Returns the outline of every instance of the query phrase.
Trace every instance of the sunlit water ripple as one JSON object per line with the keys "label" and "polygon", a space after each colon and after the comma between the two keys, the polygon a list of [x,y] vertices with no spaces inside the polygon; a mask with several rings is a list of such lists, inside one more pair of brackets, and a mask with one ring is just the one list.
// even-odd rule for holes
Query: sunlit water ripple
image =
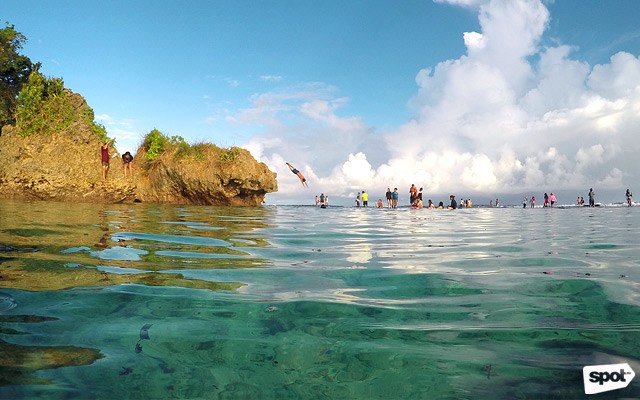
{"label": "sunlit water ripple", "polygon": [[[626,362],[640,372],[640,292],[638,288],[640,208],[615,207],[550,209],[480,208],[455,210],[368,209],[296,206],[251,208],[184,207],[144,205],[98,205],[0,201],[0,356],[0,392],[0,398],[203,398],[207,399],[464,398],[584,398],[582,366]],[[84,362],[72,357],[49,363],[36,362],[42,349],[94,349],[100,357]],[[640,385],[636,380],[619,396],[640,397]]]}

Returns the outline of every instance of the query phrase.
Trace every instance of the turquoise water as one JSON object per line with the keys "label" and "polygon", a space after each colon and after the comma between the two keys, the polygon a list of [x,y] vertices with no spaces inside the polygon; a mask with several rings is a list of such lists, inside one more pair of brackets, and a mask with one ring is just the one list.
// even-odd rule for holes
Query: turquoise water
{"label": "turquoise water", "polygon": [[[627,362],[640,373],[640,207],[614,207],[553,209],[485,208],[442,210],[327,208],[284,206],[249,209],[144,205],[98,205],[0,201],[0,399],[48,398],[233,399],[447,399],[584,398],[582,366]],[[628,388],[604,394],[610,397],[640,397],[640,385],[636,379]]]}

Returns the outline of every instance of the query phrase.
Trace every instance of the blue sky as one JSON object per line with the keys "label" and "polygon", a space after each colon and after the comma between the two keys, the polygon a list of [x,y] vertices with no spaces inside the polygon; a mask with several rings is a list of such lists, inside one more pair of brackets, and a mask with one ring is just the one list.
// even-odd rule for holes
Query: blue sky
{"label": "blue sky", "polygon": [[[193,141],[208,141],[224,146],[244,146],[278,173],[280,193],[268,196],[271,203],[301,202],[320,192],[347,197],[362,189],[377,193],[391,186],[403,188],[415,183],[434,193],[454,192],[489,198],[501,193],[559,191],[568,193],[591,186],[614,191],[640,185],[634,156],[640,148],[637,135],[640,94],[640,23],[640,2],[632,0],[609,2],[582,0],[536,1],[432,0],[269,1],[2,1],[0,20],[12,24],[29,39],[22,51],[34,61],[42,61],[44,74],[63,78],[67,87],[83,95],[122,151],[133,150],[152,128]],[[312,188],[305,192],[283,162],[289,161],[306,174]]]}

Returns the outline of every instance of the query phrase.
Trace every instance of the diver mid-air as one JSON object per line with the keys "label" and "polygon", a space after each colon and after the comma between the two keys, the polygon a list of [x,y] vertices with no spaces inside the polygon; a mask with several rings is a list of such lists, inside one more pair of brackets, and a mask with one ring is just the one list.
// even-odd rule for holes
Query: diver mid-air
{"label": "diver mid-air", "polygon": [[308,183],[307,185],[306,178],[300,173],[301,172],[287,162],[288,163],[286,163],[291,171],[296,175],[297,175],[301,182],[303,186],[308,188]]}

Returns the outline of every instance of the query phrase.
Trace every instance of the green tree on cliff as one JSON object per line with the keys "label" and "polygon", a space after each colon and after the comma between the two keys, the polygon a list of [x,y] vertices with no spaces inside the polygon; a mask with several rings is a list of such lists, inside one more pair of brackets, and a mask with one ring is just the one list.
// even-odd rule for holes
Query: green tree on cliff
{"label": "green tree on cliff", "polygon": [[90,126],[94,134],[96,134],[103,144],[108,138],[106,130],[103,125],[94,122],[94,112],[88,105],[80,109],[81,114],[77,115],[73,103],[71,91],[65,88],[62,78],[48,78],[35,69],[29,77],[28,82],[24,84],[18,96],[15,114],[15,125],[20,129],[20,134],[24,137],[36,134],[48,134],[64,130],[80,119]]}
{"label": "green tree on cliff", "polygon": [[7,23],[4,29],[0,29],[0,127],[6,124],[11,124],[15,123],[14,114],[17,97],[22,87],[28,80],[31,73],[41,67],[39,63],[33,64],[29,58],[18,53],[26,41],[25,36],[14,29],[14,26]]}
{"label": "green tree on cliff", "polygon": [[70,125],[74,119],[74,112],[73,107],[68,98],[68,94],[65,90],[62,79],[56,78],[48,78],[36,70],[29,77],[28,82],[24,85],[17,98],[16,119],[16,125],[24,137],[36,133],[48,133],[62,130]]}

